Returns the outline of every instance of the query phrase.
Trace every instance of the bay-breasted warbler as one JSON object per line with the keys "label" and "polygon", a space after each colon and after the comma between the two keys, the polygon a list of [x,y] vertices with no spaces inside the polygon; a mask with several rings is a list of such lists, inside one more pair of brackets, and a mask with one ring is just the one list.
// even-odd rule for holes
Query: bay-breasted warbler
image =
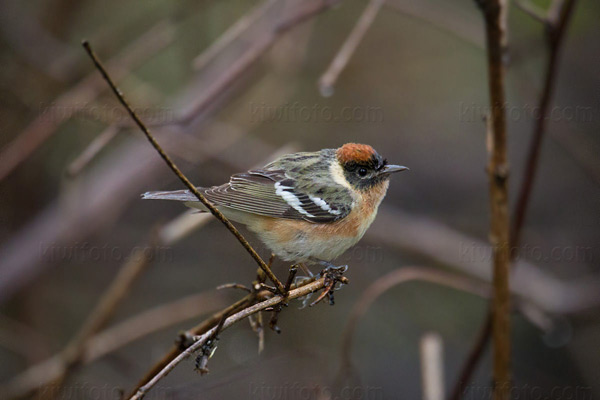
{"label": "bay-breasted warbler", "polygon": [[[325,149],[315,152],[302,152],[285,155],[261,168],[233,175],[228,183],[208,188],[198,188],[227,218],[244,224],[259,237],[274,254],[286,261],[297,263],[316,261],[328,262],[339,256],[360,240],[375,218],[378,208],[388,189],[390,174],[408,169],[402,166],[388,164],[370,145],[349,143],[337,149]],[[145,199],[160,199],[181,201],[190,207],[206,211],[195,195],[187,190],[148,192],[141,195]]]}

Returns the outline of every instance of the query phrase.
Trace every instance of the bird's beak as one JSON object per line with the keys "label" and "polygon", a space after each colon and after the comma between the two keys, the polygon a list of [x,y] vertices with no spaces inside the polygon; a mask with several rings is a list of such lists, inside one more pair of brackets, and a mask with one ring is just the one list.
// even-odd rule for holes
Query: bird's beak
{"label": "bird's beak", "polygon": [[390,174],[402,171],[409,170],[409,168],[404,166],[396,165],[385,165],[381,171],[380,173],[383,174]]}

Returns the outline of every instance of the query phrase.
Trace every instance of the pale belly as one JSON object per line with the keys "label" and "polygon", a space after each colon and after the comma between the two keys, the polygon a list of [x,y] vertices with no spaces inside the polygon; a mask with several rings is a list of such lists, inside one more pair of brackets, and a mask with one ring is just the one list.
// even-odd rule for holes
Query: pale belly
{"label": "pale belly", "polygon": [[292,262],[303,262],[314,260],[330,261],[339,256],[359,241],[373,221],[377,211],[377,207],[364,218],[358,218],[356,211],[339,221],[328,224],[317,224],[305,221],[296,221],[272,218],[260,220],[253,224],[248,224],[249,228],[256,233],[267,246],[281,259]]}
{"label": "pale belly", "polygon": [[256,232],[263,242],[280,258],[285,261],[294,262],[305,262],[313,260],[317,260],[330,261],[339,256],[359,241],[361,237],[345,237],[335,236],[316,238],[310,238],[305,233],[298,231],[293,239],[284,242],[268,231]]}

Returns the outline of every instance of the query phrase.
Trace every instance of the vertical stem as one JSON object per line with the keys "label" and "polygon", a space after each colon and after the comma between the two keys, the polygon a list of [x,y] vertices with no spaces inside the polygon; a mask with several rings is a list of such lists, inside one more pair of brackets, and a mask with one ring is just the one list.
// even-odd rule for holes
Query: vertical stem
{"label": "vertical stem", "polygon": [[490,134],[489,143],[491,152],[488,166],[491,213],[490,240],[493,247],[493,280],[494,284],[492,310],[493,356],[494,400],[507,400],[510,392],[510,304],[509,281],[510,263],[508,193],[508,167],[507,160],[504,76],[504,67],[502,62],[503,46],[505,33],[502,21],[502,12],[506,4],[501,0],[489,0],[483,6],[485,18],[488,65],[488,79],[491,109]]}

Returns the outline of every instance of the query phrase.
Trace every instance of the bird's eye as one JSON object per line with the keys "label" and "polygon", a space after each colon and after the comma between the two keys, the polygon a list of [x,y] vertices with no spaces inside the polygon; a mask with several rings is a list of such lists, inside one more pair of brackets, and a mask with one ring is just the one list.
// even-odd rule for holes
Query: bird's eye
{"label": "bird's eye", "polygon": [[364,177],[367,175],[367,171],[366,168],[362,167],[358,169],[358,172],[359,176]]}

